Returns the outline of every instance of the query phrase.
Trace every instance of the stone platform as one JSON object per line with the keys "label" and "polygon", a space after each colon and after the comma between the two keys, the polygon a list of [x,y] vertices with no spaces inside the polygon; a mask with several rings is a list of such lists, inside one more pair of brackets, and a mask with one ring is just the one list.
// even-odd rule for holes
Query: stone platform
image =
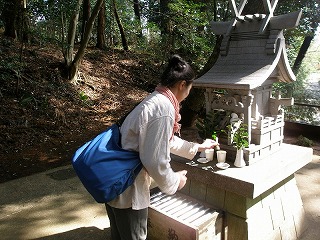
{"label": "stone platform", "polygon": [[175,171],[186,169],[188,172],[188,182],[181,192],[185,194],[210,204],[225,212],[225,239],[249,240],[288,239],[297,239],[306,228],[302,223],[304,222],[304,211],[301,199],[293,174],[312,160],[312,149],[288,144],[282,144],[280,150],[252,165],[241,168],[237,168],[230,162],[231,167],[225,170],[220,170],[215,166],[216,162],[215,160],[206,164],[198,164],[188,165],[186,160],[176,156],[172,156],[171,165]]}

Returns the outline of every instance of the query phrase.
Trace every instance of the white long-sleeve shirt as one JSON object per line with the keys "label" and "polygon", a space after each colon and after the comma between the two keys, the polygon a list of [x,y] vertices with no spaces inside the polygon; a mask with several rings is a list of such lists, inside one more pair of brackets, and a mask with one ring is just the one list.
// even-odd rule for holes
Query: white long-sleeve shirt
{"label": "white long-sleeve shirt", "polygon": [[169,194],[173,194],[177,191],[180,180],[179,174],[173,171],[170,164],[170,152],[188,159],[192,159],[198,151],[198,144],[186,141],[176,136],[171,139],[175,116],[175,111],[173,105],[167,97],[155,91],[145,99],[127,116],[120,129],[122,148],[129,150],[138,151],[143,165],[144,166],[136,178],[133,184],[115,199],[108,203],[111,206],[117,208],[131,208],[137,210],[148,207],[150,203],[150,196],[149,189],[152,178],[163,192]]}

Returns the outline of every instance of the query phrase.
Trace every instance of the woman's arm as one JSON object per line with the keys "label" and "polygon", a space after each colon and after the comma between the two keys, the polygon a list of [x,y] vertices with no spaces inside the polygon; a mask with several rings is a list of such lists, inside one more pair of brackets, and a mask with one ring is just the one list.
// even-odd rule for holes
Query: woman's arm
{"label": "woman's arm", "polygon": [[206,149],[214,148],[214,147],[219,144],[213,140],[209,139],[207,139],[201,144],[187,141],[180,138],[176,136],[174,136],[170,143],[170,147],[171,153],[191,160],[197,154],[195,153],[203,151]]}
{"label": "woman's arm", "polygon": [[186,181],[185,173],[181,174],[178,172],[174,172],[170,164],[170,147],[169,140],[172,134],[173,122],[171,116],[161,116],[149,122],[145,129],[141,129],[139,140],[139,150],[140,158],[149,175],[151,176],[162,191],[168,194],[174,194],[177,190],[179,188],[185,184],[182,183]]}

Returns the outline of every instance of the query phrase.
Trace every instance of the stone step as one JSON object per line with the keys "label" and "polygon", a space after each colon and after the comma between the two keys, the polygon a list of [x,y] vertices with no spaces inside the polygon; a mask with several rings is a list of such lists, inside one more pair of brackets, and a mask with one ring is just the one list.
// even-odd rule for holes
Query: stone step
{"label": "stone step", "polygon": [[191,240],[215,240],[222,239],[223,233],[223,213],[215,209],[206,203],[203,203],[189,196],[179,193],[172,195],[166,195],[156,188],[151,191],[151,201],[149,209],[148,228],[148,239],[151,240],[176,239]]}

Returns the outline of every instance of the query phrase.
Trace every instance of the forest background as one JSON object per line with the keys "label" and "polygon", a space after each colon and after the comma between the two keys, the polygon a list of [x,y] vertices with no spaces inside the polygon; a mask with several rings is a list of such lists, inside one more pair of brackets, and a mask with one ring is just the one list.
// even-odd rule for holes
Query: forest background
{"label": "forest background", "polygon": [[[155,87],[162,69],[171,53],[177,53],[190,62],[199,77],[212,67],[219,55],[219,49],[222,37],[213,34],[209,27],[211,21],[227,21],[232,19],[231,0],[98,0],[5,0],[0,2],[0,182],[6,181],[69,163],[73,153],[79,146],[120,118]],[[286,116],[288,120],[320,125],[315,116],[319,110],[319,96],[313,95],[306,87],[309,74],[319,71],[319,62],[320,56],[318,47],[311,47],[319,31],[320,15],[320,2],[312,0],[272,0],[277,6],[273,15],[284,14],[302,9],[302,18],[298,27],[284,31],[289,60],[293,70],[297,77],[297,82],[290,84],[276,84],[275,89],[280,90],[283,96],[294,97],[299,104],[286,109]],[[204,98],[201,90],[194,89],[182,106],[183,126],[190,127],[196,117],[203,117],[204,109]],[[264,5],[270,0],[248,0],[241,14],[266,13]],[[240,5],[240,0],[235,4]]]}

